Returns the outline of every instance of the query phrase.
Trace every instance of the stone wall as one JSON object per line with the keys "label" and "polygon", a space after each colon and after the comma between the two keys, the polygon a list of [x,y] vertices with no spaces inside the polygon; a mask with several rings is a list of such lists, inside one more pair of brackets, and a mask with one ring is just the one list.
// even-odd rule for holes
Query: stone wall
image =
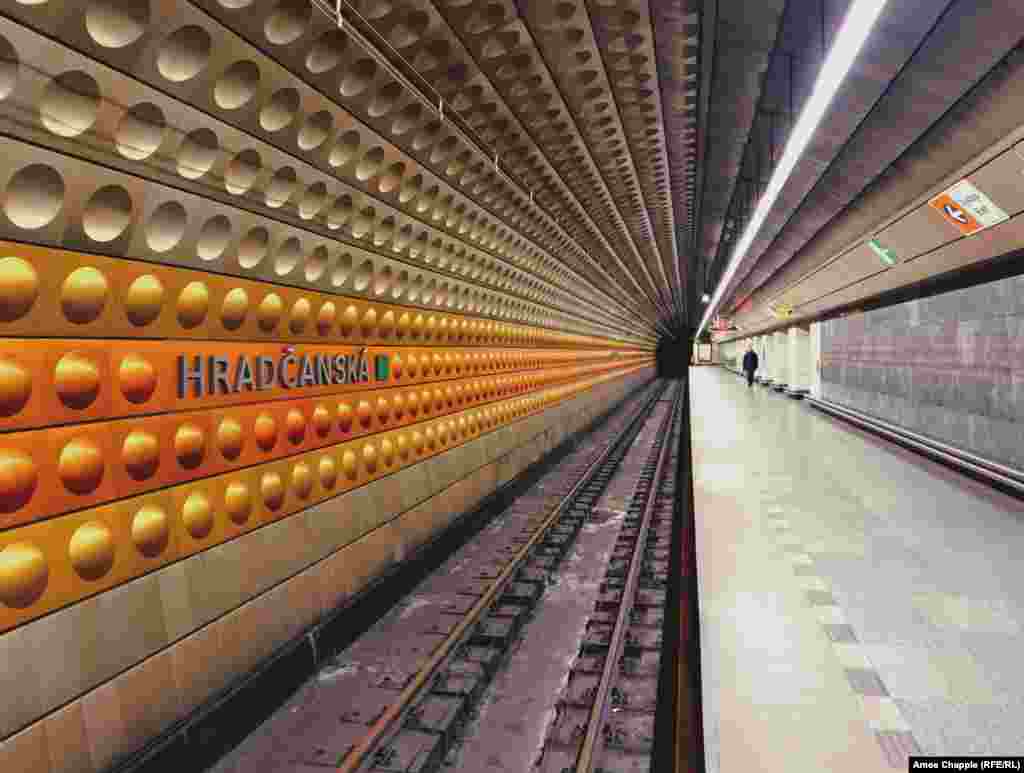
{"label": "stone wall", "polygon": [[1004,464],[1024,470],[1024,276],[1018,276],[821,323],[822,397]]}

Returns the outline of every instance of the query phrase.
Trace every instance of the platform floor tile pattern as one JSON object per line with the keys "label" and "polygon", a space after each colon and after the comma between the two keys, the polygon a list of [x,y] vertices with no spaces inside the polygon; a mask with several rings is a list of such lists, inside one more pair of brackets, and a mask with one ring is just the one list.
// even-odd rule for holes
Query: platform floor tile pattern
{"label": "platform floor tile pattern", "polygon": [[905,770],[909,754],[1020,754],[1024,747],[1024,672],[1020,665],[1024,633],[1024,505],[931,462],[828,418],[808,405],[746,383],[721,368],[691,369],[695,494],[700,581],[705,730],[709,773],[730,773],[743,770],[840,771]]}

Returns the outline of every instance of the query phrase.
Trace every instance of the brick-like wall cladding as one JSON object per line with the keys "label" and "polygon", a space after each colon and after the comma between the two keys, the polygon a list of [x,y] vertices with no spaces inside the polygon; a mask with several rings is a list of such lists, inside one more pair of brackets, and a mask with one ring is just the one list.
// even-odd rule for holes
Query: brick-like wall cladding
{"label": "brick-like wall cladding", "polygon": [[821,357],[823,397],[1009,466],[1024,470],[1024,275],[933,296],[823,323]]}

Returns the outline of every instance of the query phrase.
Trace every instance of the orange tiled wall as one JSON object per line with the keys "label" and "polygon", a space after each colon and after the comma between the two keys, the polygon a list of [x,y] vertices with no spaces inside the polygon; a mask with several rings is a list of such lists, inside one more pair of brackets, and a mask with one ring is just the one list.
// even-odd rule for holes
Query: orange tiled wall
{"label": "orange tiled wall", "polygon": [[[0,3],[0,664],[0,770],[101,770],[223,687],[324,611],[347,600],[382,571],[651,373],[651,343],[630,331],[628,315],[578,270],[585,256],[499,178],[480,173],[447,138],[408,131],[409,111],[391,123],[373,96],[385,82],[353,85],[354,51],[308,15],[288,57],[308,48],[302,70],[271,60],[228,25],[186,0]],[[284,384],[234,383],[238,365],[263,359],[283,366]],[[365,379],[324,377],[320,363],[365,357]],[[180,384],[179,368],[197,363],[213,369],[205,389]],[[254,20],[277,3],[253,0],[245,13]],[[285,15],[308,11],[305,4],[286,4]]]}

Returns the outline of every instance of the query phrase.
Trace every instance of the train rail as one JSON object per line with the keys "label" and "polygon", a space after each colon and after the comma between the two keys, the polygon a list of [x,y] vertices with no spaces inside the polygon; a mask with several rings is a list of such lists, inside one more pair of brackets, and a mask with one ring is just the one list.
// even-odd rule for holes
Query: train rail
{"label": "train rail", "polygon": [[[348,773],[477,769],[472,746],[486,748],[493,740],[467,731],[491,695],[508,686],[492,684],[514,645],[528,661],[532,646],[545,647],[544,617],[559,611],[544,608],[545,591],[557,585],[566,566],[589,562],[605,574],[593,589],[594,604],[573,643],[578,650],[563,691],[551,690],[555,721],[533,717],[543,730],[524,771],[648,770],[654,728],[651,690],[656,691],[671,528],[673,459],[678,437],[681,389],[653,383],[631,408],[613,417],[589,442],[548,473],[406,599],[298,693],[274,721],[215,768],[220,773],[255,769],[306,771],[327,766]],[[608,544],[606,553],[581,548],[567,561],[580,533]],[[610,755],[626,760],[633,768],[608,767]],[[625,706],[621,700],[644,693],[648,699]],[[579,685],[593,683],[594,689],[581,698]],[[635,460],[640,447],[647,450],[640,463]],[[596,518],[608,521],[605,527],[593,525]],[[610,501],[623,511],[607,510]]]}
{"label": "train rail", "polygon": [[629,773],[652,770],[658,686],[669,565],[679,426],[680,400],[674,400],[658,431],[663,441],[652,449],[641,473],[603,585],[602,592],[573,666],[537,768],[538,773]]}

